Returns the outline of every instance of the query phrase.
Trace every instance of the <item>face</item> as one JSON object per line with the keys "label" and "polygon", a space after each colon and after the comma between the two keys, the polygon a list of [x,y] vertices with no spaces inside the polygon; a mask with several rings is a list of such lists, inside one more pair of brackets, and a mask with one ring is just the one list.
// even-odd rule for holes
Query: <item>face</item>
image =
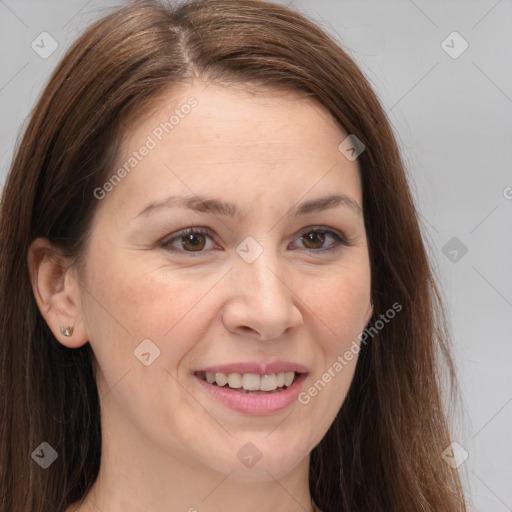
{"label": "face", "polygon": [[356,345],[370,315],[370,268],[362,211],[362,193],[359,164],[343,156],[337,147],[347,136],[326,110],[311,100],[291,94],[198,83],[163,96],[157,111],[131,126],[117,169],[126,168],[96,193],[99,202],[87,251],[81,300],[82,320],[96,359],[98,385],[106,413],[127,443],[146,442],[189,466],[212,469],[242,480],[268,479],[268,472],[277,478],[308,462],[308,454],[322,439],[344,400],[354,372],[356,357],[339,363],[345,352]]}

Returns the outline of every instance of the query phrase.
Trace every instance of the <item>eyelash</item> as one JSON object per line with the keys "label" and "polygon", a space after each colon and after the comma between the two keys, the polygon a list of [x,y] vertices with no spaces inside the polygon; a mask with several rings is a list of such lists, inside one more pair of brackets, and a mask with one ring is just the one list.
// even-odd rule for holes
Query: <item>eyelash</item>
{"label": "eyelash", "polygon": [[[349,247],[353,244],[348,241],[336,231],[329,228],[315,226],[306,229],[300,234],[298,238],[302,237],[309,233],[320,233],[330,235],[337,241],[324,249],[305,249],[306,252],[315,254],[316,253],[333,253],[345,247]],[[201,234],[209,236],[213,240],[214,236],[213,232],[208,228],[189,228],[179,232],[171,238],[166,239],[162,244],[162,248],[169,252],[173,252],[184,253],[193,257],[203,254],[209,251],[186,251],[182,249],[170,248],[170,243],[177,239],[179,239],[191,234]]]}

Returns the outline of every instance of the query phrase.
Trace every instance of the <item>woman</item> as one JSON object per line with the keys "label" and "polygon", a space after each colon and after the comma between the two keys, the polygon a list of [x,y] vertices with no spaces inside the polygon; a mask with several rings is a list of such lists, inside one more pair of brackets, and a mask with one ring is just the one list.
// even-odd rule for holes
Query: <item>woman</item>
{"label": "woman", "polygon": [[459,476],[440,456],[451,442],[439,387],[442,367],[454,378],[441,303],[428,261],[398,148],[382,107],[359,69],[343,50],[315,25],[286,7],[254,0],[196,0],[171,7],[148,1],[132,3],[97,22],[80,37],[57,68],[36,107],[14,159],[2,196],[0,278],[3,301],[0,311],[2,405],[0,482],[4,511],[271,510],[372,511],[466,511]]}

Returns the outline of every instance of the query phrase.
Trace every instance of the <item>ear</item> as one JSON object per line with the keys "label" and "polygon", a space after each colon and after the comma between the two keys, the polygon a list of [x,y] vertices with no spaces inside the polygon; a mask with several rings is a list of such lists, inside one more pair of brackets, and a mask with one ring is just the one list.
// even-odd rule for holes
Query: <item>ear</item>
{"label": "ear", "polygon": [[[83,320],[80,296],[80,287],[76,276],[69,263],[46,238],[37,238],[31,244],[27,255],[30,278],[35,299],[42,315],[57,340],[63,345],[69,348],[76,348],[88,342],[88,337]],[[74,327],[71,336],[64,336],[60,327],[64,330],[69,327]]]}

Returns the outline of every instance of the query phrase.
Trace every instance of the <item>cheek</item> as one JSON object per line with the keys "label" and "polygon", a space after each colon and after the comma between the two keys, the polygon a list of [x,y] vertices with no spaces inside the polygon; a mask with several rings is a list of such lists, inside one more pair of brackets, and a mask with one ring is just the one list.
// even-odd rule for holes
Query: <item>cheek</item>
{"label": "cheek", "polygon": [[333,270],[327,275],[320,279],[308,283],[303,290],[304,302],[311,315],[313,323],[326,334],[322,339],[324,350],[331,353],[340,351],[345,344],[349,343],[364,329],[370,301],[370,275],[368,266],[363,263],[355,267],[344,266]]}
{"label": "cheek", "polygon": [[[90,341],[98,363],[98,384],[100,395],[105,396],[113,409],[120,407],[132,422],[148,433],[155,429],[154,418],[159,415],[158,424],[166,426],[176,423],[178,411],[190,406],[188,394],[183,393],[176,371],[180,363],[203,335],[203,331],[209,320],[208,300],[202,300],[218,278],[193,279],[162,268],[150,268],[142,263],[143,258],[121,259],[112,254],[103,257],[99,251],[90,258],[90,266],[96,270],[90,273],[84,288],[88,290],[83,297],[84,315],[90,337]],[[145,365],[142,354],[150,352]],[[168,434],[162,426],[162,440]],[[195,438],[195,433],[190,433],[191,438]]]}
{"label": "cheek", "polygon": [[149,332],[162,334],[167,331],[189,310],[193,307],[194,300],[200,292],[195,286],[191,286],[191,281],[180,277],[181,270],[155,268],[147,263],[152,261],[146,251],[128,251],[120,247],[100,247],[90,256],[90,268],[95,268],[88,278],[88,287],[93,300],[93,308],[110,323],[114,322],[121,329],[135,338],[148,335]]}
{"label": "cheek", "polygon": [[352,381],[358,357],[360,342],[358,336],[365,328],[370,298],[370,277],[368,267],[362,263],[357,269],[345,267],[331,273],[331,278],[321,280],[318,286],[304,291],[307,298],[305,302],[311,319],[311,324],[315,326],[313,335],[318,364],[305,389],[299,398],[299,402],[304,408],[303,415],[318,418],[311,432],[310,442],[314,444],[320,441],[342,405]]}

